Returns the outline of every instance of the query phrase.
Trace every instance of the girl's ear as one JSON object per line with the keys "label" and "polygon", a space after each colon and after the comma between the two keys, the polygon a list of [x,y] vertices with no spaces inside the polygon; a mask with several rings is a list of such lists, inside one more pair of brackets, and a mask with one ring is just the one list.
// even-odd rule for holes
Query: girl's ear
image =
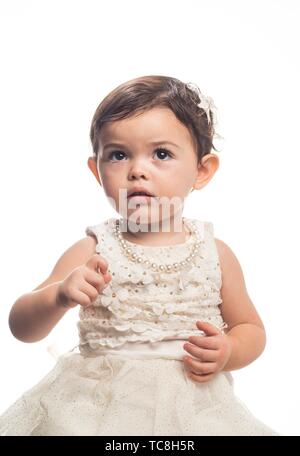
{"label": "girl's ear", "polygon": [[198,190],[204,187],[210,181],[217,170],[219,166],[219,159],[217,155],[213,154],[208,154],[203,157],[202,156],[201,164],[198,165],[198,172],[195,181],[193,185],[193,188]]}
{"label": "girl's ear", "polygon": [[95,157],[89,157],[87,163],[89,168],[92,172],[101,186],[102,186],[101,180],[99,175],[98,172],[97,168],[96,159]]}

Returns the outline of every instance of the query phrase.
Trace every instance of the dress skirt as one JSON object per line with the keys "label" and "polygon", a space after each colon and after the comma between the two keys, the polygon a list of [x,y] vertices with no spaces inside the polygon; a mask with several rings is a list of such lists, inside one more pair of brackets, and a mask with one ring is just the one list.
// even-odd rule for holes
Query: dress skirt
{"label": "dress skirt", "polygon": [[264,436],[279,435],[256,418],[234,394],[232,375],[228,372],[220,372],[210,382],[198,383],[187,377],[182,358],[186,353],[183,349],[184,340],[170,340],[154,343],[127,343],[120,348],[94,350],[86,346],[82,346],[79,353],[69,352],[60,356],[52,370],[36,385],[26,392],[0,416],[0,436],[152,436],[156,435],[173,436]]}

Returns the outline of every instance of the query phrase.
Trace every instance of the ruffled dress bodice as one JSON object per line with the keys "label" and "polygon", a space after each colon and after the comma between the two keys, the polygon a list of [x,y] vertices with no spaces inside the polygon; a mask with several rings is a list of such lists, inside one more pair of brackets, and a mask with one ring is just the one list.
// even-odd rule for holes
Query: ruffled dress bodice
{"label": "ruffled dress bodice", "polygon": [[[189,336],[202,334],[196,326],[196,320],[206,321],[222,329],[226,326],[222,318],[219,306],[222,301],[220,291],[222,282],[220,265],[211,222],[204,222],[194,219],[190,219],[197,227],[201,236],[200,251],[185,270],[173,272],[157,272],[146,269],[141,265],[134,263],[124,254],[114,233],[115,218],[111,218],[99,224],[86,227],[86,234],[94,236],[97,241],[96,252],[106,259],[112,279],[89,308],[80,307],[80,320],[78,324],[80,340],[79,346],[81,353],[100,352],[98,350],[120,348],[131,343],[142,342],[150,343],[166,340],[177,340],[188,339]],[[127,241],[136,253],[158,264],[175,263],[183,260],[191,253],[193,238],[191,234],[184,243],[167,246],[145,246]]]}

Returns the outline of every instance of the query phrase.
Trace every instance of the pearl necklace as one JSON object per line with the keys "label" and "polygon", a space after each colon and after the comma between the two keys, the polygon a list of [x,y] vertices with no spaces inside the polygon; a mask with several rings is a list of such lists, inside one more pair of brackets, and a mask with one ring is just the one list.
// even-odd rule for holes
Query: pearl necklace
{"label": "pearl necklace", "polygon": [[200,238],[200,234],[198,229],[194,223],[192,222],[189,223],[186,218],[183,217],[182,219],[184,223],[190,230],[192,235],[195,239],[193,243],[193,248],[191,254],[182,261],[171,264],[160,264],[152,263],[147,259],[137,255],[137,253],[133,252],[131,247],[128,243],[123,237],[120,230],[120,220],[116,219],[113,232],[117,238],[123,252],[128,258],[130,260],[152,270],[152,271],[167,272],[165,273],[179,271],[184,269],[191,264],[191,263],[200,252],[200,246],[204,241]]}

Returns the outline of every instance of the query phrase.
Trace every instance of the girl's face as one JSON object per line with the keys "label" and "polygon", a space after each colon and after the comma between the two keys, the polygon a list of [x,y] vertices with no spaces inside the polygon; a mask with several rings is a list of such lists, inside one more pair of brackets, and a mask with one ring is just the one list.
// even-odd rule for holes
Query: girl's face
{"label": "girl's face", "polygon": [[[188,129],[176,117],[170,109],[162,107],[155,108],[129,118],[104,124],[100,134],[99,143],[98,162],[95,170],[95,161],[90,157],[89,166],[102,186],[108,198],[112,199],[117,212],[128,218],[133,212],[143,220],[149,219],[151,215],[151,222],[162,218],[162,206],[166,207],[172,198],[181,203],[181,207],[174,208],[174,204],[169,204],[171,217],[179,208],[181,212],[184,200],[189,193],[192,187],[197,188],[204,187],[218,167],[218,157],[212,154],[206,155],[203,160],[209,166],[197,165],[196,145]],[[127,198],[129,192],[136,187],[140,187],[156,197],[142,200],[137,198]],[[164,201],[159,210],[157,203],[162,196]]]}

